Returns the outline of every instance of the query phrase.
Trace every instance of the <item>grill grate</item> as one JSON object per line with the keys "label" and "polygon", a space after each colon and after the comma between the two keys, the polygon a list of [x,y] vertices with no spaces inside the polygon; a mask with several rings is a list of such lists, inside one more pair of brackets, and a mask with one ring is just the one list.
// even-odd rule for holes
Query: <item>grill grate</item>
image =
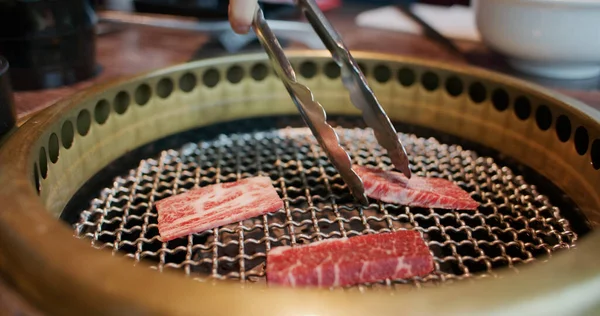
{"label": "grill grate", "polygon": [[[323,239],[382,232],[407,228],[416,229],[423,234],[435,258],[436,272],[426,277],[407,280],[388,280],[373,284],[363,284],[359,288],[410,284],[419,286],[472,277],[490,277],[499,266],[517,269],[519,264],[532,261],[540,255],[551,254],[556,250],[574,247],[577,236],[555,206],[532,185],[506,167],[498,165],[492,158],[480,156],[459,146],[443,144],[432,138],[420,138],[410,134],[399,134],[410,155],[413,172],[418,176],[442,177],[456,182],[482,204],[477,212],[407,207],[373,201],[367,208],[356,205],[342,180],[307,128],[289,128],[278,130],[222,135],[213,140],[184,146],[179,150],[164,150],[157,159],[142,160],[137,168],[113,180],[112,187],[103,190],[80,215],[80,220],[74,226],[78,238],[87,238],[95,248],[110,248],[137,261],[146,260],[157,270],[177,269],[197,280],[216,279],[237,279],[241,281],[264,282],[266,251],[276,246],[308,243]],[[285,204],[285,210],[164,243],[158,241],[157,214],[153,205],[158,200],[193,188],[258,175],[270,176]],[[340,139],[355,163],[390,168],[391,163],[368,129],[337,129]]]}

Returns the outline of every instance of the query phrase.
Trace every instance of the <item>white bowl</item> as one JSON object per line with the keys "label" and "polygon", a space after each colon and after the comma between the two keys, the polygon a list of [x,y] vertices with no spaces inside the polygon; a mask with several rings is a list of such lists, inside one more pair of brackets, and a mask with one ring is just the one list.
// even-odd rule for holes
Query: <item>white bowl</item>
{"label": "white bowl", "polygon": [[474,0],[476,23],[483,42],[493,50],[507,57],[509,64],[520,71],[537,76],[565,79],[582,79],[600,76],[600,0]]}

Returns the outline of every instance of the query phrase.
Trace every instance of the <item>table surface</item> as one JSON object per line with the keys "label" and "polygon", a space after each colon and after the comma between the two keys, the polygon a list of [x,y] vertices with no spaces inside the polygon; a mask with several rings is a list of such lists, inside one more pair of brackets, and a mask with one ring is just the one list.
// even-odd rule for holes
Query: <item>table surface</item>
{"label": "table surface", "polygon": [[[17,114],[20,118],[51,105],[58,100],[97,83],[125,76],[130,76],[160,68],[189,61],[200,55],[210,55],[210,39],[208,35],[192,31],[164,29],[142,26],[127,26],[119,31],[100,35],[97,39],[97,60],[103,70],[94,78],[71,86],[54,89],[35,91],[15,92],[15,98]],[[411,56],[457,64],[466,64],[464,60],[450,52],[436,42],[419,35],[357,27],[354,21],[356,14],[367,8],[348,5],[343,8],[328,12],[327,16],[342,36],[348,47],[352,50],[370,51]],[[457,46],[470,57],[470,62],[477,66],[502,72],[540,84],[580,100],[600,110],[600,78],[576,81],[565,81],[531,78],[514,72],[504,64],[503,59],[492,52],[479,42],[456,41]],[[292,47],[303,47],[293,43]]]}

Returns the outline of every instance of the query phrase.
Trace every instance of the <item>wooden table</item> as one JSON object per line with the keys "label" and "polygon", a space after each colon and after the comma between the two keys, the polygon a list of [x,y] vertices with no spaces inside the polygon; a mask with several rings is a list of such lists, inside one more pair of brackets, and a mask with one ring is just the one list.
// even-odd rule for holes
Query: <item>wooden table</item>
{"label": "wooden table", "polygon": [[[21,117],[49,106],[60,99],[99,82],[136,74],[188,61],[201,52],[208,50],[209,36],[190,31],[171,30],[137,26],[127,26],[124,30],[97,36],[97,59],[103,71],[93,79],[63,88],[38,91],[16,92],[15,97],[18,116]],[[354,18],[364,7],[347,6],[326,14],[341,34],[351,50],[359,50],[398,54],[454,63],[466,63],[460,58],[445,50],[442,46],[421,36],[396,32],[371,29],[358,29],[354,22]],[[564,81],[529,78],[523,75],[514,73],[504,65],[503,59],[492,53],[479,42],[463,42],[456,43],[474,62],[478,66],[503,72],[536,82],[569,95],[600,109],[600,79],[577,81]],[[296,43],[291,47],[303,47]]]}
{"label": "wooden table", "polygon": [[[100,82],[141,73],[191,60],[206,48],[210,38],[197,32],[170,30],[136,26],[126,28],[120,31],[99,36],[97,42],[97,59],[103,71],[93,79],[63,88],[38,91],[16,92],[15,96],[17,115],[21,118],[51,105],[62,98]],[[351,50],[359,50],[398,54],[454,63],[465,63],[459,58],[437,44],[423,37],[416,35],[370,29],[357,29],[354,23],[354,17],[362,8],[346,7],[327,14],[334,25],[338,30]],[[600,109],[600,79],[561,82],[554,80],[530,79],[569,95]],[[457,42],[458,46],[472,57],[478,66],[513,74],[504,64],[501,58],[493,54],[479,43],[467,42]],[[28,309],[16,295],[8,290],[8,286],[0,280],[0,315],[38,315],[35,311]],[[517,73],[517,77],[531,79]],[[291,47],[302,47],[295,44]]]}

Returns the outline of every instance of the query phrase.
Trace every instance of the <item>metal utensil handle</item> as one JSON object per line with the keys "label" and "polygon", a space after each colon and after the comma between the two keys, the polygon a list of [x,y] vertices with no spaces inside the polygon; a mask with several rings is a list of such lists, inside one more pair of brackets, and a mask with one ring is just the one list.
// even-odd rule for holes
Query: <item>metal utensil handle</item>
{"label": "metal utensil handle", "polygon": [[279,76],[292,81],[296,81],[296,77],[295,72],[291,64],[287,58],[280,44],[272,30],[270,28],[263,14],[262,9],[258,8],[255,14],[253,25],[254,30],[260,42],[270,58],[275,69]]}
{"label": "metal utensil handle", "polygon": [[276,71],[299,111],[304,121],[310,129],[323,150],[342,178],[357,201],[363,204],[368,204],[368,201],[362,180],[352,169],[352,162],[350,157],[346,151],[340,146],[338,136],[333,128],[327,123],[325,110],[314,98],[313,94],[309,88],[297,82],[295,73],[291,64],[285,55],[276,37],[270,29],[261,9],[259,7],[255,14],[253,25],[254,30],[259,40],[269,57]]}
{"label": "metal utensil handle", "polygon": [[307,19],[319,37],[320,37],[324,44],[331,53],[333,58],[339,65],[343,61],[340,55],[344,55],[348,51],[341,37],[335,30],[324,15],[314,0],[297,0],[296,3],[302,10]]}
{"label": "metal utensil handle", "polygon": [[400,141],[396,132],[389,118],[379,103],[369,86],[358,64],[351,55],[341,37],[329,22],[320,9],[314,0],[297,0],[297,4],[302,10],[315,31],[321,39],[332,55],[333,58],[341,68],[342,78],[342,82],[350,94],[351,100],[354,106],[362,111],[363,117],[367,125],[373,129],[375,137],[380,145],[387,150],[388,154],[394,166],[400,170],[403,174],[409,178],[411,177],[408,156],[404,147]]}

